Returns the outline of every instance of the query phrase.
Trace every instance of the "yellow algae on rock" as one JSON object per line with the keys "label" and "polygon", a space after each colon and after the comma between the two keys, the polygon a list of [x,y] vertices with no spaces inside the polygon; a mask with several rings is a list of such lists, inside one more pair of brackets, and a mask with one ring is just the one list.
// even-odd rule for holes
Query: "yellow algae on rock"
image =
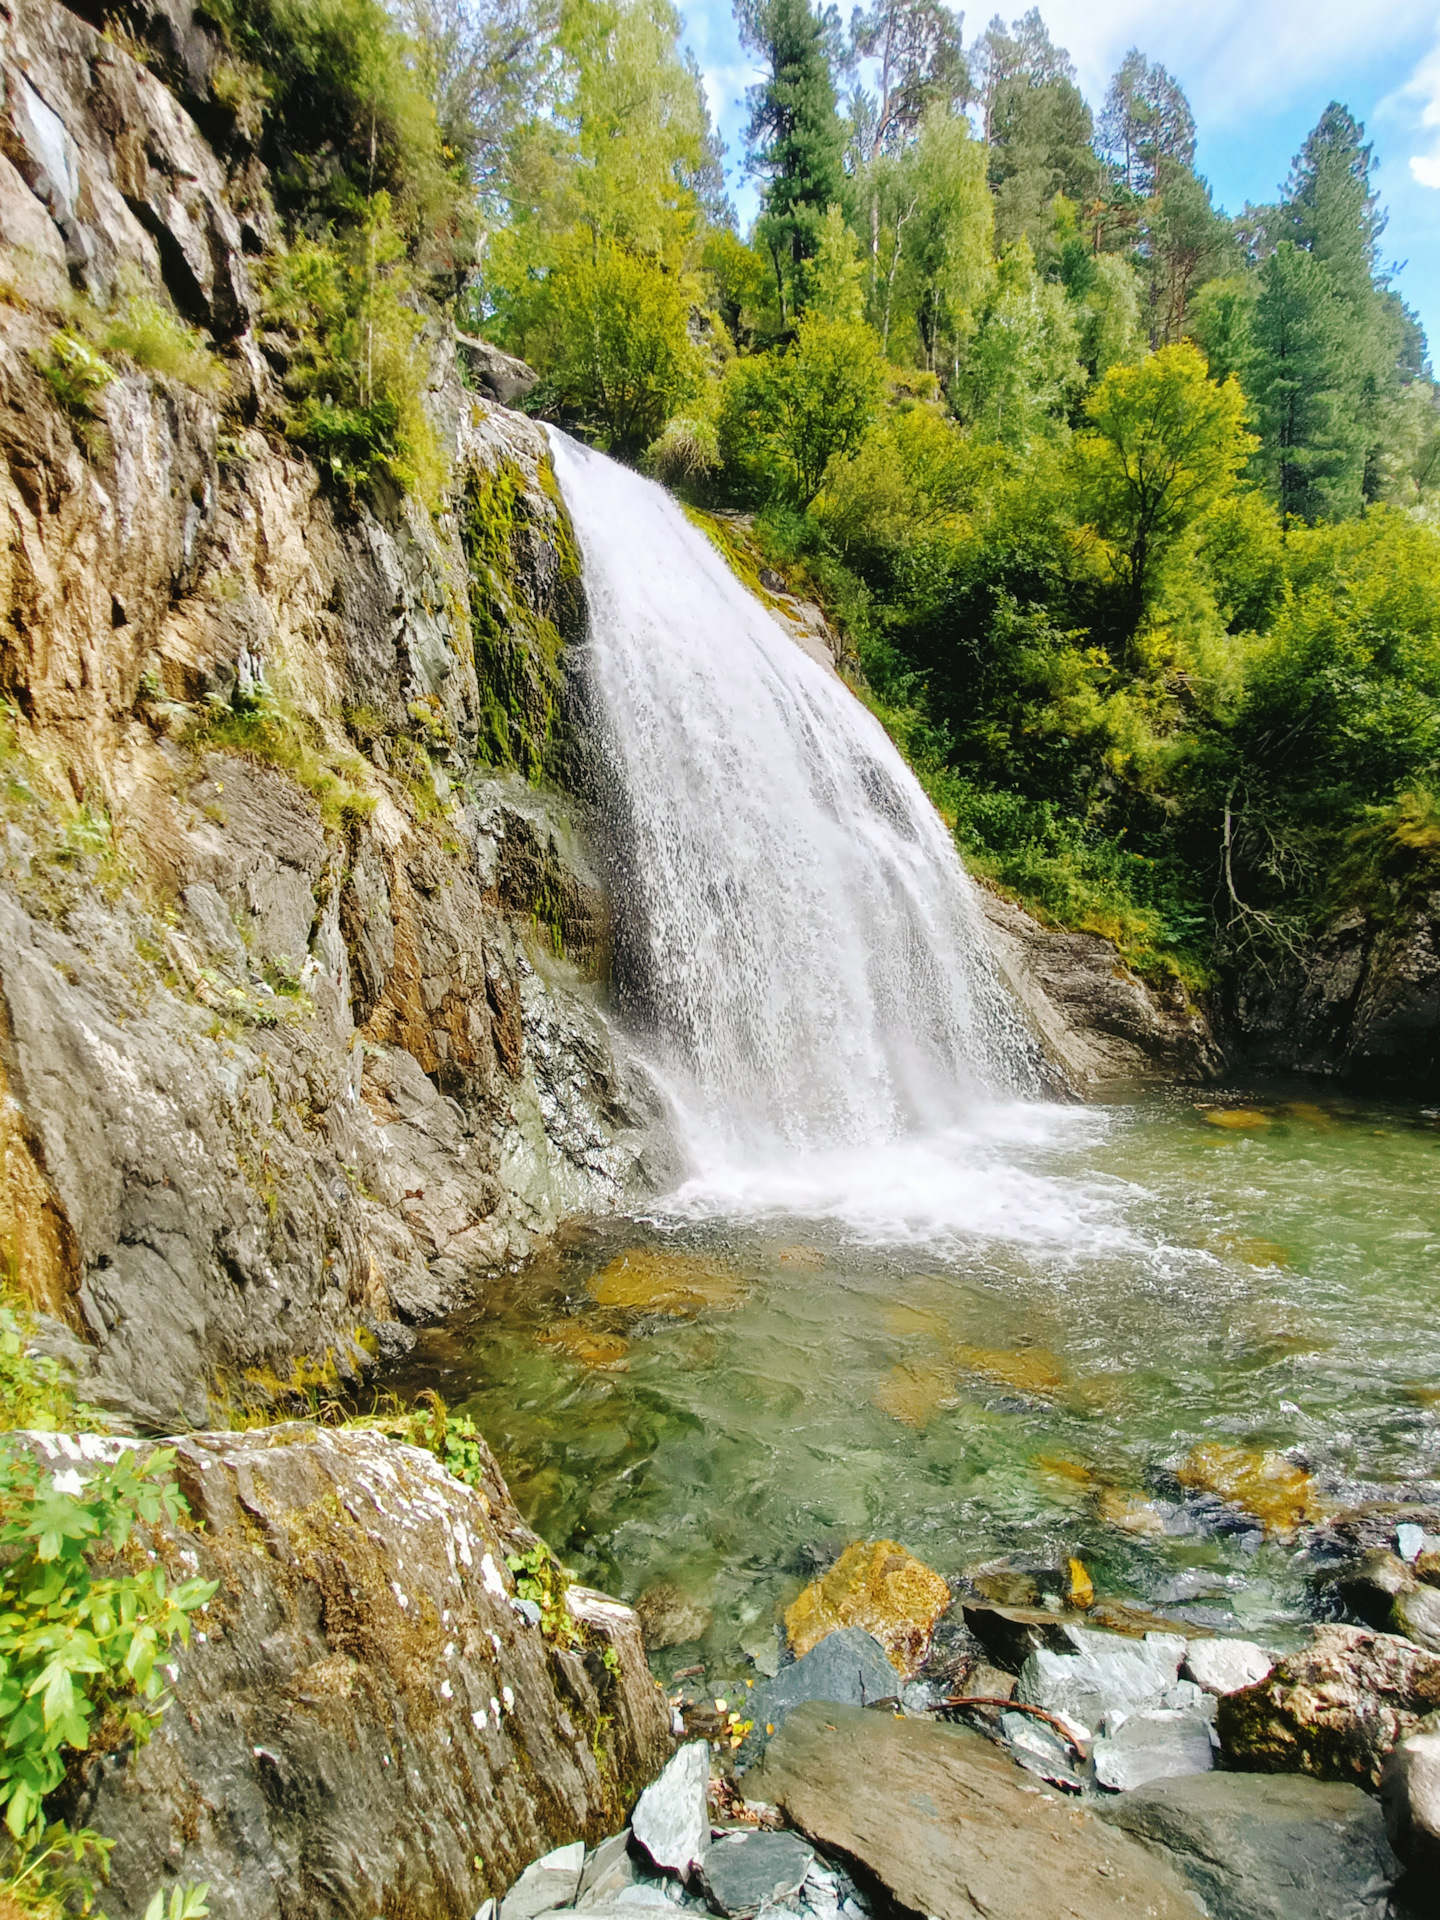
{"label": "yellow algae on rock", "polygon": [[1021,1392],[1044,1397],[1052,1394],[1064,1385],[1060,1363],[1052,1353],[1040,1347],[1030,1347],[1013,1350],[987,1349],[962,1344],[954,1350],[957,1365],[996,1383],[1011,1387]]}
{"label": "yellow algae on rock", "polygon": [[946,1581],[891,1540],[853,1542],[825,1574],[805,1588],[784,1614],[790,1645],[799,1659],[834,1630],[859,1625],[878,1640],[902,1677],[912,1678],[926,1659],[933,1628],[951,1599]]}
{"label": "yellow algae on rock", "polygon": [[564,1322],[545,1328],[539,1337],[540,1344],[557,1349],[586,1367],[618,1371],[626,1371],[629,1342],[620,1336],[595,1332],[577,1324]]}
{"label": "yellow algae on rock", "polygon": [[1067,1564],[1067,1589],[1065,1597],[1071,1606],[1083,1611],[1092,1607],[1095,1601],[1095,1590],[1090,1574],[1082,1561],[1075,1557],[1070,1557]]}
{"label": "yellow algae on rock", "polygon": [[917,1429],[923,1428],[953,1390],[953,1376],[948,1370],[938,1367],[914,1367],[897,1364],[881,1382],[872,1397],[873,1404],[894,1419]]}
{"label": "yellow algae on rock", "polygon": [[1238,1131],[1264,1130],[1272,1124],[1272,1116],[1258,1110],[1209,1108],[1201,1110],[1201,1117],[1207,1124],[1224,1129]]}
{"label": "yellow algae on rock", "polygon": [[1101,1520],[1126,1532],[1137,1536],[1160,1535],[1164,1533],[1164,1519],[1155,1504],[1138,1494],[1111,1487],[1101,1488],[1097,1501],[1097,1510]]}
{"label": "yellow algae on rock", "polygon": [[649,1247],[633,1248],[610,1262],[591,1282],[593,1298],[601,1306],[690,1318],[706,1309],[731,1310],[742,1304],[747,1292],[742,1276],[726,1262],[710,1257]]}
{"label": "yellow algae on rock", "polygon": [[1304,1521],[1318,1518],[1320,1510],[1314,1478],[1280,1454],[1270,1451],[1253,1451],[1209,1441],[1194,1448],[1176,1475],[1183,1486],[1210,1492],[1250,1513],[1270,1532],[1291,1533]]}
{"label": "yellow algae on rock", "polygon": [[951,1331],[939,1314],[931,1310],[902,1303],[890,1302],[883,1309],[883,1325],[890,1336],[902,1339],[922,1337],[948,1344],[951,1337]]}
{"label": "yellow algae on rock", "polygon": [[1260,1268],[1272,1266],[1289,1266],[1290,1252],[1281,1244],[1264,1238],[1227,1234],[1219,1237],[1215,1243],[1217,1249],[1231,1255],[1245,1264]]}

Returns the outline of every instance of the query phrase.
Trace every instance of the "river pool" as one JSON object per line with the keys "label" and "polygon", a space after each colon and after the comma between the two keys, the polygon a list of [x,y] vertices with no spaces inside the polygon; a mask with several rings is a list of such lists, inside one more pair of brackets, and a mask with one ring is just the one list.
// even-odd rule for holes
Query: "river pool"
{"label": "river pool", "polygon": [[[1080,1556],[1099,1591],[1208,1627],[1283,1642],[1305,1607],[1302,1521],[1359,1498],[1435,1495],[1440,1477],[1440,1115],[1294,1091],[1162,1096],[1096,1106],[999,1105],[946,1134],[856,1153],[784,1157],[692,1183],[641,1216],[574,1222],[543,1256],[496,1282],[463,1320],[423,1334],[396,1387],[438,1386],[451,1407],[470,1412],[497,1453],[519,1507],[579,1577],[631,1599],[664,1582],[691,1603],[693,1638],[657,1657],[663,1674],[704,1662],[713,1677],[774,1670],[778,1612],[837,1547],[858,1536],[894,1538],[951,1579],[1001,1557],[1041,1568]],[[1237,1459],[1219,1448],[1286,1455],[1266,1468],[1276,1500],[1268,1531],[1195,1479],[1195,1459]]]}

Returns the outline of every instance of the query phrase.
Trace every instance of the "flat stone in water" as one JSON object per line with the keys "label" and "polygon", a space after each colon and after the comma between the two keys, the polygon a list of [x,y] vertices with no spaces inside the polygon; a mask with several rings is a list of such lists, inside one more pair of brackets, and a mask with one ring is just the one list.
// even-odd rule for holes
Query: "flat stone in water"
{"label": "flat stone in water", "polygon": [[1214,1752],[1208,1719],[1196,1712],[1162,1710],[1127,1715],[1113,1735],[1096,1740],[1092,1753],[1096,1781],[1102,1786],[1120,1793],[1131,1792],[1160,1779],[1207,1773],[1214,1767]]}
{"label": "flat stone in water", "polygon": [[1162,1847],[1204,1900],[1213,1920],[1382,1920],[1388,1911],[1388,1887],[1398,1871],[1377,1802],[1354,1785],[1318,1782],[1296,1775],[1213,1774],[1163,1781],[1098,1804],[1097,1812],[1120,1830]]}
{"label": "flat stone in water", "polygon": [[798,1891],[815,1857],[813,1848],[793,1834],[757,1832],[732,1836],[713,1845],[707,1855],[702,1877],[714,1910],[735,1920],[747,1920],[763,1906],[783,1900]]}
{"label": "flat stone in water", "polygon": [[793,1824],[819,1845],[861,1862],[903,1907],[944,1920],[973,1920],[981,1913],[1012,1920],[1074,1912],[1090,1920],[1195,1920],[1195,1904],[1177,1874],[1065,1796],[1047,1797],[982,1735],[953,1727],[813,1702],[795,1708],[758,1769],[743,1781],[748,1798],[781,1806]]}
{"label": "flat stone in water", "polygon": [[632,1832],[656,1866],[683,1876],[706,1857],[710,1836],[707,1790],[709,1775],[709,1747],[705,1741],[695,1741],[679,1749],[659,1777],[641,1794],[632,1817]]}

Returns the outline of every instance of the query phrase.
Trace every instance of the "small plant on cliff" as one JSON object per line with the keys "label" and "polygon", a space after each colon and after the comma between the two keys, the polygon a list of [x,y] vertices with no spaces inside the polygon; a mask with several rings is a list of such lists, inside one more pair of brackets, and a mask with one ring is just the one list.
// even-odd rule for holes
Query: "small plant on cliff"
{"label": "small plant on cliff", "polygon": [[[9,1833],[22,1845],[40,1843],[44,1837],[43,1802],[65,1777],[67,1753],[88,1749],[98,1714],[118,1736],[144,1741],[157,1723],[166,1703],[157,1663],[176,1635],[188,1642],[190,1614],[214,1595],[215,1583],[192,1579],[171,1590],[162,1566],[126,1554],[138,1524],[177,1519],[185,1504],[170,1477],[174,1451],[161,1448],[145,1459],[129,1449],[115,1462],[51,1473],[27,1451],[12,1443],[0,1448],[0,1551],[5,1561],[5,1608],[0,1620],[0,1801]],[[91,1562],[104,1549],[103,1569]]]}
{"label": "small plant on cliff", "polygon": [[104,451],[105,430],[99,419],[97,400],[116,375],[101,355],[76,333],[64,328],[53,337],[47,355],[34,354],[35,364],[58,403],[68,416],[88,454],[94,456]]}
{"label": "small plant on cliff", "polygon": [[268,293],[269,316],[289,330],[296,344],[286,385],[292,405],[286,432],[312,455],[331,485],[353,499],[381,478],[436,505],[446,477],[443,455],[424,408],[425,355],[419,341],[425,322],[414,302],[405,248],[392,219],[390,197],[381,191],[365,200],[354,225],[338,235],[298,241],[272,268]]}

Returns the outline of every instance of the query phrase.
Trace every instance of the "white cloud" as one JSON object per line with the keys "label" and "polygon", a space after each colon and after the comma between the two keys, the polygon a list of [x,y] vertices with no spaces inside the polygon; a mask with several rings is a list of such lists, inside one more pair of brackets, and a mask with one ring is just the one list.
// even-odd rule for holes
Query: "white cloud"
{"label": "white cloud", "polygon": [[1410,79],[1385,105],[1393,108],[1402,123],[1414,123],[1414,103],[1420,103],[1418,125],[1428,136],[1428,152],[1412,153],[1409,160],[1410,171],[1415,181],[1423,187],[1440,190],[1440,41],[1419,64]]}

